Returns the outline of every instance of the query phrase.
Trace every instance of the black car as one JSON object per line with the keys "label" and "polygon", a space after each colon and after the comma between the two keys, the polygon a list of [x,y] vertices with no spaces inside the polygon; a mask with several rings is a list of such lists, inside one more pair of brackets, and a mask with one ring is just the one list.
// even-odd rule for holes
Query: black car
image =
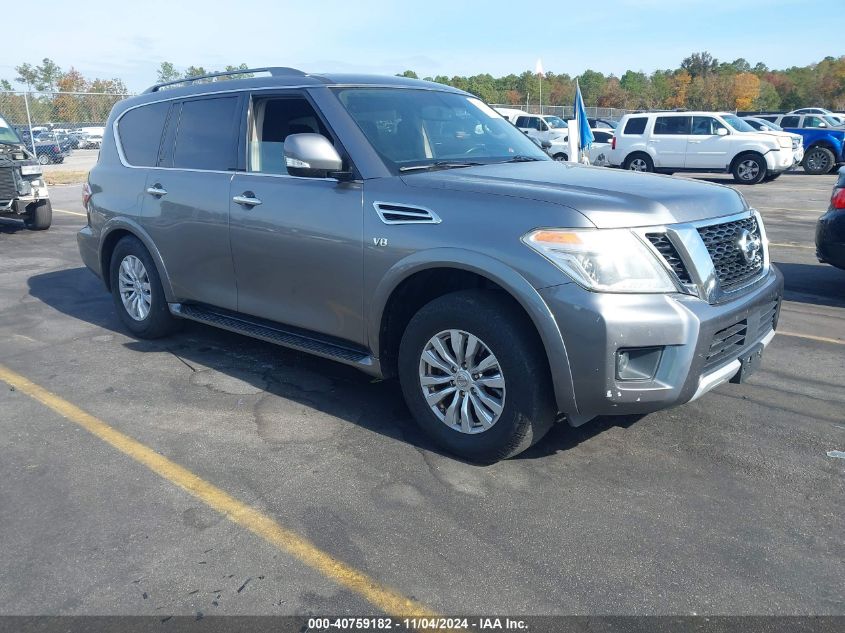
{"label": "black car", "polygon": [[833,190],[829,209],[818,221],[816,229],[816,254],[819,261],[823,263],[828,263],[838,268],[845,270],[845,166],[839,169],[838,179]]}
{"label": "black car", "polygon": [[607,118],[597,117],[599,118],[588,117],[587,120],[589,125],[592,130],[596,128],[603,129],[608,128],[614,131],[618,125],[618,121]]}
{"label": "black car", "polygon": [[[34,142],[34,148],[37,161],[42,165],[63,162],[69,150],[64,150],[58,142],[50,140],[43,140],[36,134]],[[19,134],[28,152],[33,152],[33,142],[30,134],[27,130]]]}

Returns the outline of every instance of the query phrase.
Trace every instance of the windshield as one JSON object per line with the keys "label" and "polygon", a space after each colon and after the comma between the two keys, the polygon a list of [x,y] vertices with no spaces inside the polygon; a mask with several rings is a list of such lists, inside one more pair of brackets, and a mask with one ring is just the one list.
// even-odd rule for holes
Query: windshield
{"label": "windshield", "polygon": [[763,119],[754,119],[755,122],[762,126],[762,128],[767,128],[776,131],[783,131],[783,128],[776,124],[767,120]]}
{"label": "windshield", "polygon": [[390,88],[342,88],[335,90],[338,98],[384,161],[394,170],[413,166],[441,164],[447,167],[470,163],[490,163],[506,161],[519,156],[537,160],[551,160],[536,144],[491,108],[477,98],[454,93],[426,90]]}
{"label": "windshield", "polygon": [[21,143],[21,141],[14,129],[0,116],[0,142],[9,143]]}
{"label": "windshield", "polygon": [[739,132],[753,132],[756,130],[746,122],[734,115],[722,115],[722,119],[731,127],[735,130]]}
{"label": "windshield", "polygon": [[556,116],[547,116],[543,118],[550,128],[554,129],[567,128],[567,123],[563,120]]}
{"label": "windshield", "polygon": [[831,126],[839,126],[843,124],[838,120],[830,116],[826,116],[821,117]]}

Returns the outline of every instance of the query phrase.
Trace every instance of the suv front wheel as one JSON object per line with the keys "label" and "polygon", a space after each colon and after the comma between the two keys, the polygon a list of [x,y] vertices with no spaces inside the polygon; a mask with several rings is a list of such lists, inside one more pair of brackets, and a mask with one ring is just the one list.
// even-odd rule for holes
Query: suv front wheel
{"label": "suv front wheel", "polygon": [[399,359],[399,377],[406,401],[413,416],[422,429],[447,451],[476,462],[491,463],[522,452],[544,436],[554,421],[556,409],[552,395],[553,391],[544,352],[532,324],[513,302],[495,292],[471,290],[447,294],[428,303],[410,321],[401,340]]}
{"label": "suv front wheel", "polygon": [[736,182],[743,184],[758,184],[767,176],[767,165],[765,159],[761,156],[757,154],[743,154],[736,158],[731,171]]}
{"label": "suv front wheel", "polygon": [[144,339],[158,338],[170,334],[176,327],[178,322],[170,313],[156,267],[148,251],[138,239],[132,236],[126,236],[119,241],[112,253],[109,278],[115,307],[121,320],[134,336]]}

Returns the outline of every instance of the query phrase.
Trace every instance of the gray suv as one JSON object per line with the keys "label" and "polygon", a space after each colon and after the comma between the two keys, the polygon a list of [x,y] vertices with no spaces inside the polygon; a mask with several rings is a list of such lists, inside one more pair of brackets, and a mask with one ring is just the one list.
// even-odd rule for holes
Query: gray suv
{"label": "gray suv", "polygon": [[556,162],[487,105],[470,94],[445,86],[406,78],[308,74],[288,68],[251,69],[249,78],[221,74],[155,86],[114,106],[85,195],[89,224],[77,235],[82,259],[110,290],[122,322],[138,338],[160,337],[173,331],[180,319],[194,320],[348,364],[377,377],[398,377],[412,417],[443,448],[473,461],[490,462],[519,453],[540,439],[556,420],[578,426],[599,415],[643,414],[692,401],[724,381],[742,382],[757,365],[777,323],[784,281],[770,261],[762,219],[734,189],[700,182]]}

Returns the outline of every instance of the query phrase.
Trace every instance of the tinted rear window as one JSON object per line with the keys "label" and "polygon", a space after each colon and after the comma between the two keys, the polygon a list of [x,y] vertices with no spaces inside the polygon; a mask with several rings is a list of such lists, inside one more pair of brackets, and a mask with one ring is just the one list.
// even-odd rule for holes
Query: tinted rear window
{"label": "tinted rear window", "polygon": [[799,116],[784,116],[781,120],[780,124],[783,128],[790,127],[796,128],[799,124],[800,118]]}
{"label": "tinted rear window", "polygon": [[657,117],[655,123],[654,130],[654,134],[671,135],[675,135],[690,134],[691,117],[687,116],[673,116],[669,117]]}
{"label": "tinted rear window", "polygon": [[633,118],[630,118],[625,125],[624,134],[642,134],[645,130],[647,119],[646,117],[637,117]]}
{"label": "tinted rear window", "polygon": [[155,103],[130,110],[121,117],[118,126],[121,145],[127,161],[131,164],[137,166],[156,166],[162,132],[170,105],[169,103]]}
{"label": "tinted rear window", "polygon": [[182,104],[174,152],[173,166],[179,168],[199,169],[224,171],[236,168],[236,147],[239,128],[238,121],[238,96],[187,101]]}

